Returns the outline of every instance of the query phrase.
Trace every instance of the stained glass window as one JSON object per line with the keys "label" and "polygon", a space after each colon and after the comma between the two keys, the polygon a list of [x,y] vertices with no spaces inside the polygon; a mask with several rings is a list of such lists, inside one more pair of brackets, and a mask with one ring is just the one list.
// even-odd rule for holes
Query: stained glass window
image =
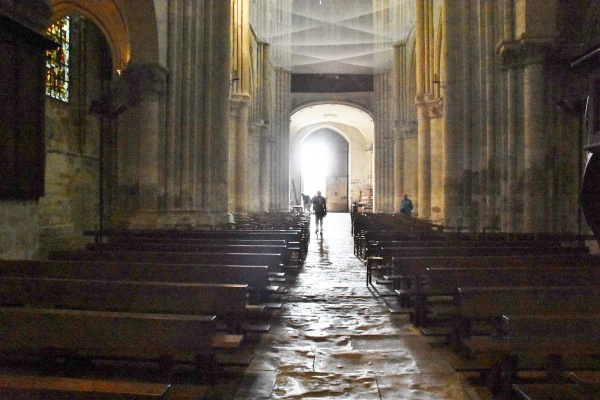
{"label": "stained glass window", "polygon": [[59,48],[55,50],[46,52],[46,65],[47,69],[46,76],[46,94],[53,98],[68,102],[69,94],[69,37],[70,25],[69,16],[51,25],[48,30],[48,34],[59,44]]}

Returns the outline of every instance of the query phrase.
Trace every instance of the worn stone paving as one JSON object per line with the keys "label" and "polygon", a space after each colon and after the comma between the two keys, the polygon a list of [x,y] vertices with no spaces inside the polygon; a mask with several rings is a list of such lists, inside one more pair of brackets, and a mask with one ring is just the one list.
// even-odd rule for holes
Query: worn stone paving
{"label": "worn stone paving", "polygon": [[303,268],[288,278],[288,293],[282,298],[283,307],[271,320],[271,331],[262,337],[255,350],[252,363],[245,371],[235,395],[235,399],[381,399],[480,399],[478,393],[463,374],[455,372],[450,364],[410,323],[407,315],[389,313],[389,299],[381,297],[365,285],[365,271],[363,262],[354,255],[349,214],[330,213],[325,220],[323,237],[318,237],[312,232],[308,253]]}

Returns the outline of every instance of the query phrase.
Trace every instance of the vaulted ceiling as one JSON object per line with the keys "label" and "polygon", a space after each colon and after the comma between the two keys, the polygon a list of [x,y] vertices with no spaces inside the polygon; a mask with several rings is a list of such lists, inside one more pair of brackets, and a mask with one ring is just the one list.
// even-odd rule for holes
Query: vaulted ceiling
{"label": "vaulted ceiling", "polygon": [[[268,0],[268,8],[261,10],[269,16],[262,19],[255,19],[254,29],[272,48],[272,59],[276,66],[290,69],[292,73],[368,74],[391,67],[394,43],[406,40],[414,28],[414,0]],[[257,26],[256,21],[268,21],[268,26]],[[257,3],[265,0],[253,0]]]}

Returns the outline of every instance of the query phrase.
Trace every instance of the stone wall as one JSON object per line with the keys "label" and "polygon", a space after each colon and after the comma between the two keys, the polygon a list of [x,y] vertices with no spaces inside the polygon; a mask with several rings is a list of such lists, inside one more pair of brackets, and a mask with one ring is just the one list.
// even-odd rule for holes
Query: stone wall
{"label": "stone wall", "polygon": [[39,239],[39,216],[38,203],[34,201],[2,201],[0,204],[0,258],[5,259],[34,259],[38,257]]}
{"label": "stone wall", "polygon": [[89,240],[82,232],[99,228],[99,153],[101,120],[88,112],[91,101],[101,99],[107,65],[109,70],[111,65],[103,35],[90,21],[80,18],[72,18],[71,29],[70,95],[68,103],[49,98],[46,101],[46,185],[45,196],[41,198],[39,203],[40,241],[40,254],[43,258],[49,249],[80,247]]}

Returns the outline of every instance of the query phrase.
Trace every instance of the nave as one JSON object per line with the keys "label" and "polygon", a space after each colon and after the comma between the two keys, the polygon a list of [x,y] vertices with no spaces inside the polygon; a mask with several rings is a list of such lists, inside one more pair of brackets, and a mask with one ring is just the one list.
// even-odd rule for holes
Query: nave
{"label": "nave", "polygon": [[[270,301],[281,305],[267,313],[268,330],[261,332],[247,331],[241,346],[232,350],[241,361],[248,354],[249,364],[220,364],[206,374],[182,364],[157,375],[156,364],[148,364],[95,360],[90,363],[83,357],[64,362],[46,362],[30,368],[21,359],[12,364],[2,363],[0,386],[5,387],[9,379],[29,387],[49,383],[75,386],[71,379],[81,379],[82,385],[101,378],[121,396],[129,389],[156,391],[156,395],[130,398],[195,399],[459,399],[504,400],[521,399],[511,390],[493,393],[482,369],[454,349],[443,335],[426,335],[423,327],[433,331],[432,319],[414,320],[416,307],[407,307],[383,280],[382,274],[374,272],[371,286],[365,283],[366,271],[364,259],[354,253],[357,234],[352,235],[350,214],[330,212],[325,219],[323,237],[310,233],[310,241],[301,266],[288,265],[281,288]],[[565,259],[552,254],[545,260],[542,254],[526,261],[545,262],[544,277],[557,274],[566,268],[574,280],[585,269],[594,280],[577,290],[582,293],[598,286],[597,257],[583,254],[576,256],[573,250],[581,251],[577,246],[561,248],[569,253]],[[597,338],[590,337],[588,350],[582,340],[581,352],[596,351],[589,365],[565,363],[564,378],[570,377],[569,367],[575,364],[577,376],[588,382],[598,382]],[[159,279],[158,268],[146,269],[144,275],[132,274],[133,262],[120,259],[128,269],[128,279],[138,280],[137,286],[162,286],[158,281],[144,283],[139,280]],[[497,238],[492,249],[498,254],[509,248],[524,254],[533,241],[503,243]],[[544,370],[519,370],[519,383],[547,382]],[[438,257],[448,263],[459,252],[471,249],[466,238],[459,248],[447,241],[445,247],[453,256]],[[169,271],[161,280],[175,279],[175,271],[191,269],[192,265],[167,264]],[[8,276],[11,262],[24,275],[27,264],[7,260],[0,270]],[[220,317],[227,302],[213,294],[218,306],[210,311]],[[428,254],[435,250],[436,238],[421,241]],[[154,341],[157,335],[139,331],[139,342]],[[537,250],[547,253],[553,246],[540,240]],[[51,397],[7,397],[0,391],[1,399],[47,399]],[[29,335],[22,342],[36,342],[38,346],[47,346]],[[140,307],[137,301],[128,300],[122,307]],[[584,392],[578,399],[594,399],[593,394]],[[429,287],[433,289],[434,275],[429,270]],[[202,233],[179,231],[179,237]],[[477,248],[478,254],[487,249],[482,241]],[[406,223],[422,225],[423,221],[409,219]],[[576,265],[570,261],[589,263],[587,268]],[[511,263],[523,259],[501,256]],[[170,253],[169,260],[187,255]],[[378,218],[395,219],[390,215],[371,215]],[[33,310],[13,308],[23,315]],[[131,344],[122,341],[118,344],[129,350]],[[583,338],[587,331],[583,329],[575,338]],[[14,335],[3,332],[5,342]],[[100,245],[88,246],[87,254]],[[95,264],[88,260],[86,267],[92,268]],[[110,272],[116,274],[116,260]],[[590,321],[597,323],[597,311]],[[95,251],[94,258],[100,258],[102,253]],[[109,339],[102,344],[112,347]],[[560,302],[568,304],[570,299],[565,298]],[[7,276],[2,279],[16,284]],[[228,231],[212,232],[214,236]],[[90,292],[84,298],[95,298]],[[69,328],[70,335],[79,335]],[[121,299],[133,297],[132,292]],[[258,258],[260,254],[244,256]],[[548,399],[540,396],[531,399]]]}
{"label": "nave", "polygon": [[444,354],[436,349],[435,342],[424,337],[411,323],[407,314],[392,314],[389,309],[396,304],[395,298],[381,297],[371,288],[365,285],[365,263],[353,254],[350,214],[345,213],[329,213],[325,219],[323,237],[317,237],[313,231],[304,267],[292,278],[279,315],[271,320],[270,332],[264,335],[236,395],[236,399],[333,399],[338,398],[362,400],[375,399],[481,399],[477,386],[471,386],[467,377],[455,371]]}

